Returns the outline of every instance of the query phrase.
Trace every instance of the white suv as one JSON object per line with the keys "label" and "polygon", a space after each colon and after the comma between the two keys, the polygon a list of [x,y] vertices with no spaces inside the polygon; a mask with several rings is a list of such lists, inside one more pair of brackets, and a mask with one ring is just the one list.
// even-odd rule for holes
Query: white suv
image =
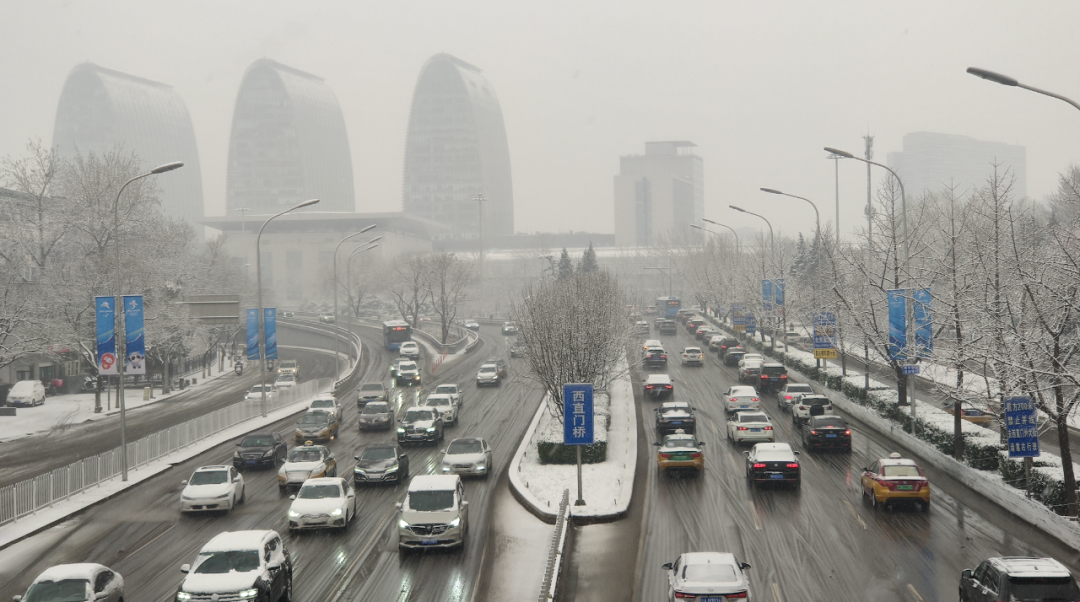
{"label": "white suv", "polygon": [[802,424],[808,421],[810,417],[815,415],[834,414],[832,403],[826,396],[820,395],[803,395],[792,407],[792,418],[793,424]]}
{"label": "white suv", "polygon": [[192,600],[246,600],[251,599],[268,602],[293,601],[292,589],[293,573],[291,557],[278,533],[271,530],[250,530],[220,533],[204,545],[193,564],[183,564],[180,569],[186,575],[176,594],[175,600],[182,602]]}
{"label": "white suv", "polygon": [[456,425],[458,420],[457,405],[454,398],[448,394],[433,393],[426,398],[424,405],[428,407],[432,407],[438,410],[440,416],[446,425]]}
{"label": "white suv", "polygon": [[463,548],[468,527],[468,504],[466,500],[463,482],[458,475],[416,475],[411,480],[408,493],[403,502],[396,504],[399,511],[398,519],[399,551],[404,553],[411,549],[426,548]]}

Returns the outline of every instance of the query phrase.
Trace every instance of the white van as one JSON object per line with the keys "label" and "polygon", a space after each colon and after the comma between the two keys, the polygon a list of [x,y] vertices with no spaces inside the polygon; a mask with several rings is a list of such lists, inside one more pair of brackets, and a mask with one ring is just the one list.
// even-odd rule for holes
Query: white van
{"label": "white van", "polygon": [[42,382],[35,380],[23,380],[15,383],[10,390],[7,397],[7,404],[14,407],[25,406],[35,406],[39,404],[44,404],[45,398],[45,389]]}
{"label": "white van", "polygon": [[403,502],[397,504],[398,514],[399,551],[404,553],[411,549],[463,547],[468,526],[468,503],[465,499],[463,482],[458,475],[419,475],[412,477],[407,496]]}

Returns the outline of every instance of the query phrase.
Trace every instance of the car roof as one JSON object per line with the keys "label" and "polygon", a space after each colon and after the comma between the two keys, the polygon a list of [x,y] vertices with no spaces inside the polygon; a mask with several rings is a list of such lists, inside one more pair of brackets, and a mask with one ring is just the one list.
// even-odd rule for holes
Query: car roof
{"label": "car roof", "polygon": [[685,349],[684,347],[684,352],[692,352],[694,351],[699,352],[701,351],[700,347],[686,347]]}
{"label": "car roof", "polygon": [[450,441],[450,444],[460,441],[465,442],[473,442],[482,443],[484,440],[478,437],[465,437],[461,438],[456,438]]}
{"label": "car roof", "polygon": [[460,478],[458,475],[415,475],[410,479],[409,491],[432,491],[451,490],[455,489]]}
{"label": "car roof", "polygon": [[429,395],[428,395],[425,401],[435,400],[438,401],[444,401],[448,403],[452,401],[453,397],[451,394],[443,393],[434,393]]}
{"label": "car roof", "polygon": [[666,408],[690,408],[689,403],[685,401],[669,401],[661,404],[661,409]]}
{"label": "car roof", "polygon": [[231,467],[224,465],[209,465],[196,468],[194,472],[204,472],[224,470],[227,470]]}
{"label": "car roof", "polygon": [[731,387],[732,394],[745,393],[757,394],[756,390],[753,386],[747,385],[736,385]]}
{"label": "car roof", "polygon": [[735,556],[731,553],[711,552],[691,552],[682,554],[682,564],[687,565],[718,564],[737,565]]}
{"label": "car roof", "polygon": [[878,460],[882,466],[918,466],[914,461],[910,459],[900,458],[883,458]]}
{"label": "car roof", "polygon": [[1069,570],[1061,563],[1055,559],[1051,558],[1025,557],[996,557],[988,559],[1006,570],[1010,577],[1037,577],[1060,576],[1071,576]]}
{"label": "car roof", "polygon": [[223,532],[218,534],[203,546],[200,552],[216,552],[246,550],[261,550],[264,541],[272,536],[277,536],[276,531],[266,530],[245,530],[243,531]]}
{"label": "car roof", "polygon": [[783,451],[792,452],[791,444],[785,443],[759,443],[754,446],[758,451]]}
{"label": "car roof", "polygon": [[363,450],[371,449],[375,449],[396,448],[397,446],[396,444],[387,442],[381,442],[377,443],[372,443],[364,446]]}
{"label": "car roof", "polygon": [[486,368],[496,369],[498,368],[497,364],[489,362],[486,362],[480,366],[480,370],[484,370]]}
{"label": "car roof", "polygon": [[454,383],[444,383],[436,385],[436,390],[440,387],[451,387],[458,388],[458,385]]}
{"label": "car roof", "polygon": [[294,447],[289,451],[306,450],[318,450],[325,451],[329,454],[329,449],[323,445],[299,445]]}
{"label": "car roof", "polygon": [[305,488],[309,486],[333,484],[343,484],[344,479],[340,477],[320,477],[316,478],[310,478],[304,481],[301,488]]}
{"label": "car roof", "polygon": [[670,376],[667,374],[651,374],[646,378],[646,383],[668,383],[672,382]]}
{"label": "car roof", "polygon": [[762,367],[785,367],[783,364],[776,362],[765,362]]}
{"label": "car roof", "polygon": [[96,574],[107,567],[96,563],[74,563],[53,566],[45,570],[35,579],[34,583],[45,581],[57,581],[69,579],[81,579],[92,580]]}

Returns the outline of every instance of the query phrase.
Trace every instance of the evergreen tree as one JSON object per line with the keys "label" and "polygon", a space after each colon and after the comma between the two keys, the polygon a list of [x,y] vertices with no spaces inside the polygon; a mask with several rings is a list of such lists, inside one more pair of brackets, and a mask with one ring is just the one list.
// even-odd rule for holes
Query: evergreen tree
{"label": "evergreen tree", "polygon": [[582,259],[577,268],[579,273],[597,273],[599,268],[591,240],[589,247],[583,254]]}
{"label": "evergreen tree", "polygon": [[565,247],[562,251],[558,266],[558,270],[557,279],[561,281],[567,280],[573,276],[574,270],[573,264]]}

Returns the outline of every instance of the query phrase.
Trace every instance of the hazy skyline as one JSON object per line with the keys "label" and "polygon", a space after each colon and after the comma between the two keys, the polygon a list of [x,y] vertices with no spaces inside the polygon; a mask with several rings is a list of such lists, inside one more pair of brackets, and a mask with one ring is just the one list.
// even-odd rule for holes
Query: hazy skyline
{"label": "hazy skyline", "polygon": [[[814,212],[802,202],[760,193],[758,187],[773,187],[817,201],[824,222],[834,221],[834,168],[821,147],[834,146],[861,155],[863,134],[875,135],[875,160],[901,149],[904,134],[926,130],[1026,146],[1028,195],[1039,200],[1056,188],[1058,174],[1080,159],[1080,113],[1061,101],[980,80],[963,72],[970,65],[1006,73],[1025,83],[1080,100],[1080,88],[1071,65],[1080,45],[1069,29],[1080,14],[1077,3],[931,2],[892,4],[828,1],[809,3],[478,2],[385,4],[252,2],[160,4],[125,1],[91,4],[48,1],[7,4],[0,32],[6,93],[0,101],[0,156],[20,156],[30,138],[51,142],[59,93],[70,70],[85,61],[173,86],[192,114],[199,151],[207,215],[224,215],[228,142],[233,111],[243,71],[256,59],[268,58],[324,78],[342,105],[351,150],[358,211],[399,211],[409,106],[421,66],[435,53],[446,52],[479,67],[498,95],[505,120],[513,174],[515,231],[614,231],[613,176],[619,172],[619,155],[640,154],[647,140],[691,140],[704,163],[705,217],[733,226],[758,228],[760,220],[728,210],[727,205],[755,206],[786,234],[811,231]],[[866,166],[850,161],[840,163],[841,232],[862,221]]]}

